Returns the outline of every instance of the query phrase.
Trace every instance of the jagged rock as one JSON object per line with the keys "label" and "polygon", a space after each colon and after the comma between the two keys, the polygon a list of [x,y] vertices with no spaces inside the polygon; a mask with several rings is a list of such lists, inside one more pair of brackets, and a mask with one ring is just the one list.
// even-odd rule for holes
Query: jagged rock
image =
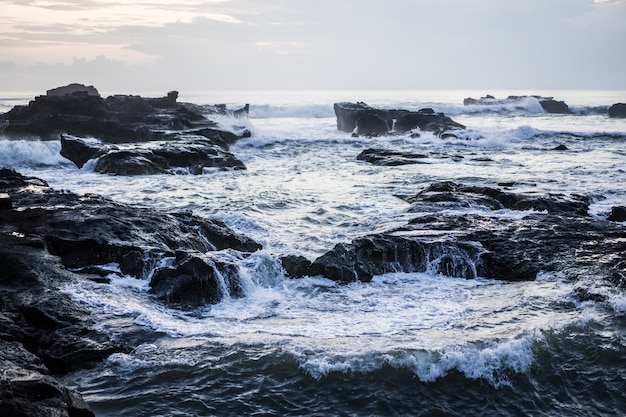
{"label": "jagged rock", "polygon": [[[484,277],[510,281],[533,280],[539,271],[561,271],[575,278],[580,275],[598,276],[612,282],[626,282],[620,278],[626,275],[626,229],[611,222],[595,220],[587,215],[589,201],[586,197],[554,195],[546,196],[516,194],[486,187],[465,186],[447,182],[432,185],[416,195],[403,198],[412,203],[411,210],[417,214],[406,225],[387,232],[365,236],[348,243],[341,243],[309,264],[307,259],[295,258],[288,264],[288,276],[309,275],[321,275],[340,282],[369,281],[375,275],[391,272],[430,272],[465,278]],[[441,209],[469,206],[484,206],[484,214],[446,215]],[[490,215],[490,210],[500,210],[504,208],[515,210],[537,210],[522,217],[506,218]]]}
{"label": "jagged rock", "polygon": [[511,106],[523,109],[529,99],[534,99],[538,101],[544,111],[548,113],[568,114],[572,113],[568,106],[565,102],[554,100],[553,97],[545,97],[536,95],[526,96],[509,96],[505,99],[498,99],[488,94],[487,96],[477,99],[469,97],[464,99],[463,103],[467,106],[471,105],[478,106],[483,106],[487,105],[492,106]]}
{"label": "jagged rock", "polygon": [[401,152],[382,149],[366,149],[357,156],[357,160],[360,160],[380,166],[393,166],[413,164],[422,164],[427,162],[422,161],[428,157],[428,155],[408,152]]}
{"label": "jagged rock", "polygon": [[[9,194],[13,207],[2,211],[0,218],[0,416],[94,416],[82,397],[61,384],[53,377],[89,367],[118,352],[130,352],[132,346],[99,332],[88,310],[75,302],[59,288],[75,285],[81,279],[99,278],[94,282],[105,283],[106,265],[117,264],[121,273],[144,279],[153,273],[152,291],[160,298],[175,305],[193,306],[217,301],[226,296],[236,297],[243,295],[236,266],[211,253],[225,249],[243,252],[260,250],[261,246],[253,240],[234,232],[219,220],[198,218],[190,212],[167,213],[160,211],[126,206],[95,195],[79,195],[51,190],[44,181],[26,177],[7,167],[0,169],[0,193]],[[157,269],[170,256],[176,259],[172,269]]]}
{"label": "jagged rock", "polygon": [[544,100],[540,100],[539,102],[541,106],[547,113],[560,114],[572,114],[572,113],[568,106],[565,102],[561,101],[557,101],[553,99],[546,99]]}
{"label": "jagged rock", "polygon": [[202,136],[186,134],[172,136],[169,140],[154,142],[148,146],[124,145],[114,146],[64,135],[61,138],[61,155],[71,160],[80,168],[90,159],[98,158],[94,168],[95,172],[119,175],[146,175],[172,173],[176,168],[183,168],[193,174],[201,174],[205,168],[230,169],[246,169],[245,165],[231,153],[225,150],[220,146]]}
{"label": "jagged rock", "polygon": [[68,85],[48,90],[47,89],[46,96],[61,96],[77,94],[83,94],[100,97],[100,95],[96,88],[92,86],[86,86],[82,84],[73,83]]}
{"label": "jagged rock", "polygon": [[97,138],[108,143],[119,143],[158,140],[163,140],[168,132],[184,130],[188,131],[219,128],[215,122],[207,118],[204,114],[217,114],[235,117],[246,117],[249,109],[247,105],[242,109],[231,111],[221,105],[209,107],[177,102],[178,93],[172,90],[163,98],[147,98],[129,95],[114,95],[104,99],[99,96],[82,92],[71,94],[38,96],[26,106],[16,106],[7,113],[0,115],[0,120],[4,127],[3,133],[8,136],[34,135],[42,139],[55,140],[62,134]]}
{"label": "jagged rock", "polygon": [[611,106],[608,111],[609,117],[620,118],[626,117],[626,103],[616,103]]}
{"label": "jagged rock", "polygon": [[436,113],[431,109],[422,109],[416,112],[401,110],[376,109],[361,102],[356,103],[343,102],[334,104],[338,130],[346,132],[354,132],[359,135],[368,136],[378,136],[395,132],[402,134],[407,133],[415,129],[439,133],[451,130],[465,129],[465,126],[455,122],[450,118],[441,113]]}
{"label": "jagged rock", "polygon": [[239,297],[243,295],[243,289],[241,285],[238,269],[236,265],[211,256],[198,253],[178,252],[173,267],[164,267],[156,269],[151,279],[150,287],[150,293],[154,294],[157,298],[168,303],[177,304],[187,307],[195,307],[219,302],[226,297]]}

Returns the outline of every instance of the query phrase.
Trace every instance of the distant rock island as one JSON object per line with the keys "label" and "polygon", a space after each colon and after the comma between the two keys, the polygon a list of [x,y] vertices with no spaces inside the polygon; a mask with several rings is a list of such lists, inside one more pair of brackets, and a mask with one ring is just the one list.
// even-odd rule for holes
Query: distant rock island
{"label": "distant rock island", "polygon": [[463,102],[465,106],[475,105],[520,105],[528,101],[528,99],[536,99],[539,103],[545,112],[555,114],[572,114],[572,112],[567,104],[563,101],[558,101],[551,97],[545,97],[536,95],[526,96],[517,96],[511,95],[504,99],[498,99],[491,95],[487,95],[478,99],[469,97],[470,98],[465,98]]}

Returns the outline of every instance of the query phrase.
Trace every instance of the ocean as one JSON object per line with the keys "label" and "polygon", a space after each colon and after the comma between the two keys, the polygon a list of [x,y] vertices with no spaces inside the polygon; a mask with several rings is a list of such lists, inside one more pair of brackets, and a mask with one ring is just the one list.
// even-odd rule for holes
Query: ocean
{"label": "ocean", "polygon": [[[396,196],[415,194],[428,185],[442,181],[497,187],[498,183],[515,183],[515,191],[591,195],[590,216],[604,220],[614,205],[626,205],[626,119],[607,118],[610,105],[626,101],[626,91],[239,91],[235,92],[180,92],[179,101],[201,104],[227,104],[231,109],[250,103],[249,120],[223,118],[215,121],[236,132],[248,128],[253,134],[230,147],[248,170],[208,171],[201,175],[110,176],[93,173],[93,163],[79,169],[59,154],[59,141],[9,140],[0,136],[0,166],[10,165],[22,173],[45,179],[54,189],[100,194],[131,205],[169,210],[188,209],[199,215],[214,217],[263,244],[264,249],[237,262],[244,280],[244,297],[186,311],[170,308],[148,295],[148,279],[113,275],[110,286],[85,281],[62,289],[76,301],[90,308],[100,330],[136,347],[131,353],[115,353],[100,365],[62,377],[62,382],[81,393],[98,416],[594,416],[626,415],[626,293],[619,289],[605,289],[605,300],[580,302],[574,295],[581,281],[573,282],[556,272],[541,271],[532,282],[510,282],[480,278],[469,280],[445,276],[434,272],[381,274],[368,283],[340,284],[321,277],[286,278],[278,256],[293,254],[313,259],[339,243],[406,224],[408,204]],[[365,138],[338,131],[332,103],[341,101],[363,101],[374,107],[416,110],[429,107],[468,127],[455,138],[442,139],[430,133]],[[355,158],[368,147],[428,154],[427,163],[401,166],[374,166]],[[536,98],[484,106],[463,106],[464,97],[481,97],[488,93],[500,99],[513,95],[547,95],[566,102],[573,114],[546,114]],[[39,93],[0,93],[0,113],[27,102]],[[504,209],[494,214],[507,220],[528,214]],[[480,206],[450,209],[475,214]],[[562,144],[568,151],[551,151]]]}

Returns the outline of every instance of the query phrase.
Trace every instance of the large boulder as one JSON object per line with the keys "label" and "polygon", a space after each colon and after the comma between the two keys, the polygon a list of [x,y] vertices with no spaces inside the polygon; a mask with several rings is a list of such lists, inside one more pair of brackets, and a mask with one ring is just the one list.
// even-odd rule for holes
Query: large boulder
{"label": "large boulder", "polygon": [[151,279],[150,286],[150,293],[154,294],[157,298],[171,304],[176,304],[186,307],[196,307],[204,305],[217,303],[227,297],[240,297],[244,294],[237,266],[233,263],[222,260],[217,257],[199,253],[179,252],[173,265],[156,269]]}
{"label": "large boulder", "polygon": [[170,135],[169,140],[152,142],[148,145],[139,145],[127,144],[116,146],[65,135],[61,135],[61,155],[71,160],[80,168],[90,159],[97,159],[94,169],[96,172],[117,175],[145,175],[173,173],[181,168],[192,174],[202,174],[205,168],[224,169],[246,169],[245,165],[231,153],[205,136],[188,134],[180,135]]}
{"label": "large boulder", "polygon": [[616,103],[611,106],[608,111],[609,117],[619,118],[623,118],[626,117],[626,103]]}
{"label": "large boulder", "polygon": [[374,108],[362,102],[353,103],[347,102],[334,103],[338,130],[365,136],[378,136],[393,133],[404,134],[416,129],[442,134],[447,131],[465,129],[465,127],[441,113],[437,113],[430,109],[422,109],[417,112],[399,109],[380,109]]}

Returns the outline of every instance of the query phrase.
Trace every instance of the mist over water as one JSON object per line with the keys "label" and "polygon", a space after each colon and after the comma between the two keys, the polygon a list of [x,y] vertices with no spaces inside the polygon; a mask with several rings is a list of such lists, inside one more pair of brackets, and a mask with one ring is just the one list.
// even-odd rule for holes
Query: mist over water
{"label": "mist over water", "polygon": [[[64,382],[82,392],[98,416],[253,415],[615,415],[624,412],[626,369],[626,296],[617,289],[604,289],[608,302],[578,302],[573,295],[579,285],[595,286],[593,277],[574,283],[555,273],[541,272],[535,281],[516,283],[485,279],[465,280],[431,272],[375,276],[371,283],[338,284],[317,276],[293,281],[285,277],[277,256],[292,253],[314,259],[338,243],[406,224],[408,204],[395,196],[410,195],[437,181],[493,186],[505,181],[515,183],[513,190],[592,195],[591,215],[604,220],[613,205],[626,205],[626,119],[609,119],[604,112],[613,103],[626,101],[626,92],[449,92],[334,92],[249,92],[181,94],[179,101],[207,104],[225,103],[232,109],[250,102],[250,119],[245,123],[219,120],[233,129],[249,128],[254,134],[231,147],[231,151],[246,164],[248,170],[208,172],[202,175],[108,176],[94,173],[89,163],[81,170],[59,155],[60,143],[0,139],[0,165],[11,165],[25,174],[44,178],[52,187],[81,193],[94,192],[128,204],[173,210],[188,209],[199,215],[216,217],[263,244],[265,249],[242,260],[227,252],[219,254],[236,262],[244,279],[244,297],[189,311],[176,311],[147,296],[148,280],[112,276],[111,286],[85,282],[62,290],[91,308],[102,329],[139,346],[131,353],[113,355],[97,368],[67,376]],[[457,138],[443,140],[424,131],[418,139],[403,135],[377,138],[357,138],[337,130],[332,104],[337,101],[364,101],[373,106],[414,110],[430,106],[469,128]],[[463,97],[479,97],[487,93],[503,98],[511,94],[539,94],[568,102],[574,115],[546,115],[533,99],[518,107],[462,106]],[[355,158],[368,147],[427,154],[423,164],[392,167],[373,166]],[[488,215],[516,219],[528,213],[499,210]],[[485,207],[450,208],[465,213],[486,213]],[[0,99],[0,106],[10,107],[20,98]],[[551,150],[564,144],[568,151]]]}

